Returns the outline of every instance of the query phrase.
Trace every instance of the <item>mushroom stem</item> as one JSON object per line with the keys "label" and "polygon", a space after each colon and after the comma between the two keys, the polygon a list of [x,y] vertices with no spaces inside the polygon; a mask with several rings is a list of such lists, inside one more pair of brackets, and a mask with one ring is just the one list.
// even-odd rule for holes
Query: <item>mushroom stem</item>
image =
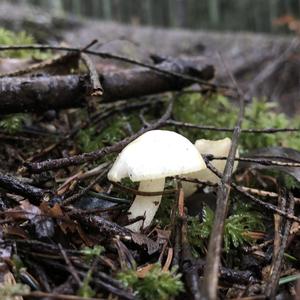
{"label": "mushroom stem", "polygon": [[[140,232],[140,227],[146,227],[150,225],[159,207],[161,201],[162,195],[152,196],[145,196],[137,195],[129,210],[130,216],[129,214],[129,219],[135,218],[139,216],[145,216],[145,220],[138,221],[134,223],[127,226],[126,227],[131,230],[135,232]],[[139,191],[148,192],[158,192],[164,190],[165,178],[158,179],[152,180],[147,180],[141,181],[139,187]]]}

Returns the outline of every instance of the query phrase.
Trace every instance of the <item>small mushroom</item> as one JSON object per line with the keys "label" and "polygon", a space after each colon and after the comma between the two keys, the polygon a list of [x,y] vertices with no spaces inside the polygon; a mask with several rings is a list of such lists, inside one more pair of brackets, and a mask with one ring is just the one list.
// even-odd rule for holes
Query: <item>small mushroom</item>
{"label": "small mushroom", "polygon": [[[211,154],[215,156],[220,156],[227,157],[229,153],[231,145],[231,139],[227,137],[219,140],[210,140],[202,139],[195,141],[195,145],[198,150],[200,154]],[[195,178],[200,179],[198,180],[208,181],[212,183],[218,183],[220,180],[218,176],[217,176],[211,171],[207,167],[207,169],[192,173],[187,175],[188,177]],[[187,197],[196,192],[197,188],[197,184],[188,182],[183,182],[182,184],[185,196]],[[223,173],[226,165],[226,160],[212,160],[212,164],[219,172]],[[233,172],[237,169],[238,162],[234,162]],[[237,158],[239,155],[237,152]]]}
{"label": "small mushroom", "polygon": [[[165,178],[168,176],[173,176],[185,174],[198,171],[207,167],[206,166],[203,159],[193,144],[187,139],[179,134],[171,131],[159,130],[153,130],[145,133],[124,148],[117,158],[108,174],[108,180],[118,182],[122,179],[128,177],[134,182],[140,182],[139,191],[148,192],[161,192],[164,190]],[[129,210],[130,214],[128,219],[132,219],[141,216],[145,217],[144,221],[139,221],[127,226],[131,231],[139,232],[142,225],[146,227],[150,225],[156,213],[161,201],[162,195],[152,196],[147,196],[137,195]]]}

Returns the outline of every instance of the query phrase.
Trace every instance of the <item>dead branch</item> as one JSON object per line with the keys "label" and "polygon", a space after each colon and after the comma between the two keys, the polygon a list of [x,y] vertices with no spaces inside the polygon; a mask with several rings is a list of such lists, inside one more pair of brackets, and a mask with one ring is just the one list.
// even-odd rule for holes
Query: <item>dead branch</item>
{"label": "dead branch", "polygon": [[47,191],[41,189],[22,182],[20,180],[15,177],[9,175],[5,175],[1,173],[0,174],[0,188],[4,189],[8,192],[23,196],[32,200],[34,202],[32,203],[37,203],[46,195]]}
{"label": "dead branch", "polygon": [[[18,77],[12,78],[0,78],[0,110],[2,114],[30,111],[42,111],[50,109],[60,109],[81,106],[86,103],[85,99],[89,94],[92,89],[89,76],[69,75],[65,76]],[[179,90],[187,86],[191,85],[194,81],[175,77],[157,73],[145,67],[139,67],[133,69],[99,75],[104,90],[103,101],[111,101],[129,98],[175,90]],[[214,75],[214,67],[206,60],[202,57],[198,57],[193,59],[181,59],[163,62],[156,67],[167,72],[175,72],[179,74],[186,75],[197,76],[196,78],[206,81],[212,79]]]}

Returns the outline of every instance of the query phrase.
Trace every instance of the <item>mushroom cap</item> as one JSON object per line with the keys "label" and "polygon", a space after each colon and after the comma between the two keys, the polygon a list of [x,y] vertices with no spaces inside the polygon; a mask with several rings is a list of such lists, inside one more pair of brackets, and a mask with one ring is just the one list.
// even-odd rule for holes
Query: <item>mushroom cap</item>
{"label": "mushroom cap", "polygon": [[[201,154],[211,154],[215,156],[223,156],[228,157],[231,145],[231,139],[227,137],[219,140],[211,140],[201,139],[196,141],[195,144],[196,147]],[[188,175],[188,177],[199,179],[204,181],[208,181],[212,183],[218,183],[221,179],[208,169],[197,171],[199,172],[194,172]],[[197,184],[189,182],[183,182],[182,184],[184,191],[186,197],[187,197],[194,193],[197,189]],[[219,172],[223,173],[226,165],[226,160],[214,160],[211,163]],[[235,161],[233,168],[233,173],[236,169],[239,161]],[[236,157],[239,157],[239,154],[237,150]]]}
{"label": "mushroom cap", "polygon": [[211,154],[215,156],[228,156],[231,145],[231,139],[227,137],[226,138],[218,140],[214,140],[200,139],[195,142],[195,145],[198,150],[201,154]]}
{"label": "mushroom cap", "polygon": [[188,139],[177,133],[171,131],[161,130],[153,130],[145,133],[129,144],[122,150],[108,174],[108,179],[117,182],[123,178],[128,177],[133,181],[138,181],[149,180],[190,173],[206,168],[206,166],[202,157],[196,148]]}
{"label": "mushroom cap", "polygon": [[[221,156],[228,157],[231,145],[231,139],[227,137],[219,140],[209,140],[201,139],[196,141],[195,144],[196,147],[201,154],[211,154],[216,157]],[[221,180],[213,172],[208,169],[207,170],[199,172],[196,178],[209,181],[213,183],[217,183]],[[223,173],[226,165],[226,160],[214,160],[210,163],[220,172]],[[237,169],[238,161],[234,161],[233,172]],[[239,154],[237,150],[236,157],[239,157]]]}

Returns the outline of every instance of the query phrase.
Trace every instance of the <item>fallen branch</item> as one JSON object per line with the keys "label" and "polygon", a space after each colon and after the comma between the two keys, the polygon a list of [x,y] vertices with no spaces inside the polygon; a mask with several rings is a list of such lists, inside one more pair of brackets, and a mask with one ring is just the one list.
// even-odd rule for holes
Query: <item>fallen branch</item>
{"label": "fallen branch", "polygon": [[[44,111],[50,109],[60,109],[81,106],[86,103],[85,98],[90,95],[91,87],[89,76],[69,75],[65,76],[53,76],[0,78],[0,110],[2,114],[13,113],[28,111]],[[179,90],[192,84],[194,81],[163,75],[143,67],[138,67],[133,69],[107,73],[100,75],[100,80],[104,91],[102,101],[111,101],[159,93],[167,91]],[[214,74],[214,67],[202,57],[192,59],[180,59],[161,63],[157,67],[162,70],[179,73],[183,75],[193,75],[202,80],[209,80],[213,78]]]}

